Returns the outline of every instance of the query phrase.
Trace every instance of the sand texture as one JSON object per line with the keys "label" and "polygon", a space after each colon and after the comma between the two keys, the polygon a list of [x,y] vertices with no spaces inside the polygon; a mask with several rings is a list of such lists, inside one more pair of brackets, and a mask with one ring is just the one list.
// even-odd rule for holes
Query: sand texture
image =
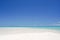
{"label": "sand texture", "polygon": [[39,29],[27,28],[0,28],[0,40],[60,40],[60,33],[54,30],[43,29]]}

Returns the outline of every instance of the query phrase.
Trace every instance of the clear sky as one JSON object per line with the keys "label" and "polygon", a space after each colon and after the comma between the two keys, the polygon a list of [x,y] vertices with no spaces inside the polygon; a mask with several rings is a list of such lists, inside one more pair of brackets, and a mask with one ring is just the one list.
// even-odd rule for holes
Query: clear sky
{"label": "clear sky", "polygon": [[0,26],[39,26],[52,25],[59,24],[60,26],[60,0],[0,0]]}

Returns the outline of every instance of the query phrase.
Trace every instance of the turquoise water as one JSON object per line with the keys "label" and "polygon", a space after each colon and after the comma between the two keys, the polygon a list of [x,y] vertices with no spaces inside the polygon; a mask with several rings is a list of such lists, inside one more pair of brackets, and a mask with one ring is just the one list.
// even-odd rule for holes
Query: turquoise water
{"label": "turquoise water", "polygon": [[60,26],[0,26],[0,28],[36,28],[45,29],[49,29],[60,30]]}

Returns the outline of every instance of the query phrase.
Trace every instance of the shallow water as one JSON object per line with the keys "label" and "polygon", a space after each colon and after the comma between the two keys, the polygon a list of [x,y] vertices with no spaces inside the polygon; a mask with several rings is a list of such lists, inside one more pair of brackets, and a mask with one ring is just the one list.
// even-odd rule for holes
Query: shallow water
{"label": "shallow water", "polygon": [[60,26],[2,26],[4,27],[0,27],[1,28],[32,28],[43,29],[50,29],[48,30],[52,29],[50,30],[56,30],[60,31]]}

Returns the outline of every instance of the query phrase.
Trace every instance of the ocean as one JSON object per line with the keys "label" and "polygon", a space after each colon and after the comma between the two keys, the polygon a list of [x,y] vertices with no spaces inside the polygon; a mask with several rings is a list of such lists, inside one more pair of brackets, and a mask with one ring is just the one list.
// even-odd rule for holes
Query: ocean
{"label": "ocean", "polygon": [[32,28],[43,29],[49,29],[56,30],[60,30],[60,26],[0,26],[0,28]]}

